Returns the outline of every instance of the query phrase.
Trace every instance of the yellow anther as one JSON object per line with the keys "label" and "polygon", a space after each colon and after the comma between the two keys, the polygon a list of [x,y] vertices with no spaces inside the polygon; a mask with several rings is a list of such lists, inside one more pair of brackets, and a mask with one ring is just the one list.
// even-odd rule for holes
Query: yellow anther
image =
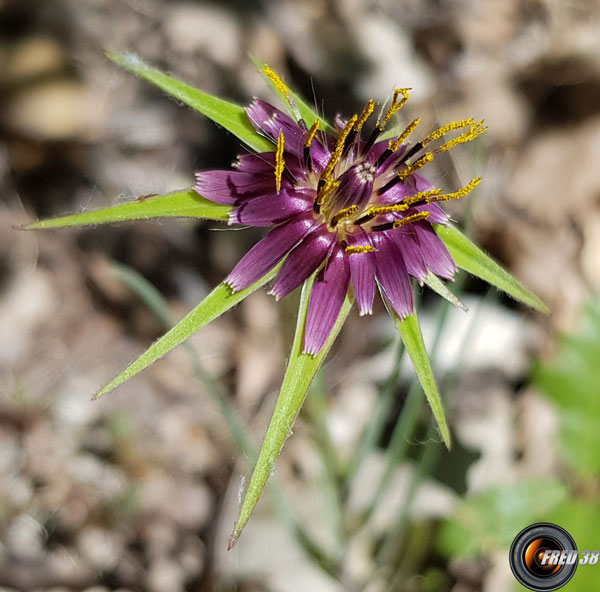
{"label": "yellow anther", "polygon": [[433,201],[437,201],[436,197],[442,193],[442,189],[435,189],[427,191],[415,193],[415,194],[409,197],[405,198],[402,202],[407,208],[417,203],[429,203]]}
{"label": "yellow anther", "polygon": [[416,128],[420,122],[420,118],[416,118],[408,124],[408,125],[399,137],[395,141],[390,140],[387,148],[393,152],[397,151],[400,146],[405,143],[408,138]]}
{"label": "yellow anther", "polygon": [[355,214],[358,210],[358,205],[353,205],[343,209],[338,212],[332,217],[331,222],[335,224],[344,218],[349,217]]}
{"label": "yellow anther", "polygon": [[266,64],[265,64],[262,69],[263,74],[270,80],[276,90],[282,94],[290,106],[297,120],[301,120],[301,117],[290,92],[286,85],[278,74]]}
{"label": "yellow anther", "polygon": [[339,136],[334,150],[330,157],[328,162],[321,176],[322,179],[326,179],[331,176],[332,173],[343,152],[345,141],[350,132],[358,119],[357,115],[354,115],[346,124]]}
{"label": "yellow anther", "polygon": [[281,189],[282,177],[285,166],[285,162],[283,157],[284,149],[284,137],[283,132],[284,131],[280,130],[279,135],[277,139],[277,145],[275,163],[275,170],[276,190],[278,196]]}
{"label": "yellow anther", "polygon": [[388,110],[379,122],[378,121],[377,127],[381,130],[383,130],[385,126],[392,116],[400,110],[408,100],[409,98],[408,88],[402,88],[400,89],[395,89],[391,104]]}
{"label": "yellow anther", "polygon": [[398,228],[407,224],[413,223],[418,221],[427,219],[431,213],[427,211],[419,212],[408,216],[401,219],[396,220],[393,225],[393,228]]}
{"label": "yellow anther", "polygon": [[349,255],[366,253],[375,252],[376,250],[375,248],[369,245],[364,245],[358,246],[346,246],[344,249],[345,253]]}
{"label": "yellow anther", "polygon": [[454,192],[445,195],[441,195],[432,201],[447,201],[459,199],[465,196],[473,190],[481,181],[483,177],[478,177],[473,179],[466,185],[460,189]]}
{"label": "yellow anther", "polygon": [[398,173],[398,178],[402,181],[415,172],[433,160],[434,156],[431,152],[426,152],[423,156],[413,163],[409,165],[403,170]]}
{"label": "yellow anther", "polygon": [[306,138],[304,144],[304,148],[309,148],[316,133],[318,129],[319,125],[319,121],[320,120],[316,119],[307,132]]}
{"label": "yellow anther", "polygon": [[262,71],[269,79],[275,88],[287,99],[289,99],[290,95],[288,88],[278,74],[267,65],[265,64]]}
{"label": "yellow anther", "polygon": [[326,197],[339,186],[339,182],[336,182],[330,177],[325,180],[323,185],[319,191],[316,201],[318,205],[322,205]]}
{"label": "yellow anther", "polygon": [[461,129],[467,127],[472,127],[475,123],[474,119],[470,118],[464,120],[456,121],[442,126],[437,129],[427,136],[421,143],[424,146],[437,139],[449,132],[457,129]]}
{"label": "yellow anther", "polygon": [[474,139],[483,133],[487,128],[486,126],[482,126],[483,120],[473,125],[469,130],[450,140],[438,147],[434,152],[436,154],[446,151],[452,148],[457,145],[468,142]]}
{"label": "yellow anther", "polygon": [[374,110],[375,104],[373,100],[369,100],[362,111],[353,127],[353,131],[357,132],[360,131],[364,124],[373,112]]}
{"label": "yellow anther", "polygon": [[409,206],[402,203],[389,206],[372,207],[368,210],[366,215],[370,218],[373,218],[377,216],[401,211],[405,211]]}

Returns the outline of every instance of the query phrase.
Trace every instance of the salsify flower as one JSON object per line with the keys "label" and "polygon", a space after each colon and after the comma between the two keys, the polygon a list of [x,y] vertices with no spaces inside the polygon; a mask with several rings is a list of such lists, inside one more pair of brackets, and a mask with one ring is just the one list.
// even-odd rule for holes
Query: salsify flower
{"label": "salsify flower", "polygon": [[[266,74],[287,99],[296,120],[265,101],[256,99],[245,111],[256,131],[274,143],[274,151],[240,156],[234,171],[212,171],[198,173],[195,189],[201,196],[220,204],[231,205],[230,223],[273,228],[238,263],[225,281],[235,291],[249,287],[285,257],[270,293],[278,299],[285,297],[319,269],[311,291],[303,340],[303,353],[315,355],[321,350],[334,326],[348,290],[353,290],[360,315],[372,313],[376,283],[382,296],[401,320],[414,311],[411,276],[422,284],[430,272],[445,279],[452,279],[456,266],[447,249],[432,228],[432,224],[446,224],[449,219],[437,203],[464,197],[481,181],[479,176],[457,191],[444,194],[417,172],[438,154],[476,137],[485,130],[482,123],[469,119],[448,124],[411,143],[410,138],[420,122],[416,118],[400,133],[387,140],[379,139],[391,118],[408,100],[408,89],[396,89],[390,104],[380,115],[373,129],[363,137],[363,131],[375,108],[374,100],[369,100],[362,111],[345,121],[338,120],[335,135],[319,130],[319,118],[309,126],[302,118],[289,91],[277,74],[267,67]],[[461,134],[432,148],[435,142],[454,129]]]}
{"label": "salsify flower", "polygon": [[278,300],[303,285],[295,336],[280,393],[253,472],[230,543],[234,544],[250,517],[317,370],[355,301],[360,315],[371,314],[376,287],[397,326],[446,445],[450,445],[449,431],[417,320],[411,279],[424,283],[455,304],[461,305],[441,279],[450,280],[459,266],[540,311],[547,311],[543,302],[527,290],[451,224],[439,203],[464,197],[481,182],[478,176],[456,191],[445,193],[428,182],[420,170],[439,154],[479,136],[485,129],[481,122],[470,119],[450,123],[425,134],[416,132],[420,119],[412,120],[402,132],[385,136],[387,127],[409,98],[408,89],[397,89],[375,117],[375,101],[369,100],[362,111],[344,120],[338,117],[333,126],[324,121],[304,101],[292,93],[277,74],[267,66],[262,67],[263,74],[283,99],[287,113],[257,98],[246,109],[196,89],[149,66],[135,56],[108,54],[111,59],[207,116],[240,138],[254,152],[240,156],[233,170],[198,172],[195,188],[26,225],[28,230],[161,217],[193,217],[227,221],[231,224],[270,228],[265,236],[248,251],[225,279],[202,302],[96,394],[96,398],[113,390],[251,293],[274,279],[271,292]]}

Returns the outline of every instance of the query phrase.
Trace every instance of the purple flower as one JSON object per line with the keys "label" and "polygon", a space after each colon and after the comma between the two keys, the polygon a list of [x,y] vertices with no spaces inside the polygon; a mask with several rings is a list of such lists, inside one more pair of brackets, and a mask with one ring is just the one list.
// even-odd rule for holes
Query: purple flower
{"label": "purple flower", "polygon": [[[280,300],[318,271],[311,293],[304,333],[304,353],[316,355],[324,345],[335,323],[348,290],[354,294],[360,315],[371,314],[376,285],[385,302],[403,319],[414,311],[411,276],[422,284],[429,273],[451,280],[456,267],[448,251],[433,229],[432,224],[447,224],[447,216],[437,203],[463,197],[479,183],[481,178],[474,179],[456,192],[443,194],[417,172],[438,154],[476,137],[485,130],[482,123],[469,119],[442,126],[416,142],[408,141],[420,121],[415,119],[399,134],[388,140],[380,138],[389,121],[408,99],[407,89],[397,89],[388,107],[384,108],[371,131],[362,134],[374,110],[375,102],[369,101],[362,112],[344,121],[338,120],[333,134],[319,129],[319,120],[308,126],[302,119],[285,85],[273,71],[265,70],[276,88],[285,96],[297,120],[264,101],[255,99],[245,112],[257,132],[273,142],[273,151],[240,156],[233,171],[211,171],[198,173],[195,189],[201,196],[220,204],[231,205],[230,223],[270,228],[269,232],[242,258],[225,280],[234,292],[247,288],[284,259],[270,293]],[[456,129],[459,134],[444,142],[444,135]]]}

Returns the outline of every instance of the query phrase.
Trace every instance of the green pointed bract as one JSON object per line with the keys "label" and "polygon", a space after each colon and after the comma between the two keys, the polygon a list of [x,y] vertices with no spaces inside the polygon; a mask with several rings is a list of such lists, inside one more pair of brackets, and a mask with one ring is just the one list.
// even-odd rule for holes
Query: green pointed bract
{"label": "green pointed bract", "polygon": [[32,230],[103,224],[108,223],[171,217],[181,217],[200,218],[216,220],[228,220],[228,214],[232,207],[215,203],[199,196],[194,190],[190,189],[162,195],[143,198],[101,209],[44,220],[37,221],[23,226],[24,230]]}
{"label": "green pointed bract", "polygon": [[468,312],[467,307],[452,293],[441,279],[430,271],[423,280],[426,285],[453,305],[459,308],[465,312]]}
{"label": "green pointed bract", "polygon": [[107,52],[109,59],[159,88],[168,94],[209,118],[232,133],[249,147],[258,152],[273,151],[273,144],[265,138],[259,135],[249,121],[243,108],[238,105],[203,92],[146,64],[136,54],[119,54]]}
{"label": "green pointed bract", "polygon": [[393,312],[393,317],[405,346],[406,350],[410,357],[421,385],[428,401],[444,442],[449,450],[451,446],[451,438],[440,396],[435,381],[428,356],[415,312],[402,320]]}
{"label": "green pointed bract", "polygon": [[259,280],[247,288],[234,293],[228,285],[221,283],[197,306],[180,321],[133,362],[121,373],[97,392],[92,398],[96,399],[108,393],[147,367],[188,338],[201,327],[209,323],[240,302],[247,296],[261,287],[273,278],[280,269],[281,263]]}
{"label": "green pointed bract", "polygon": [[506,293],[513,298],[543,313],[548,313],[549,309],[543,301],[524,287],[495,261],[478,247],[456,228],[452,226],[434,225],[434,229],[449,251],[457,265],[471,274],[482,279]]}
{"label": "green pointed bract", "polygon": [[239,516],[229,542],[229,548],[232,548],[244,529],[253,511],[304,400],[308,389],[317,371],[339,332],[352,306],[353,298],[347,294],[335,325],[326,343],[319,353],[315,356],[302,353],[304,329],[310,294],[316,273],[303,284],[295,335],[287,367],[275,408],[262,445],[261,450],[240,510]]}

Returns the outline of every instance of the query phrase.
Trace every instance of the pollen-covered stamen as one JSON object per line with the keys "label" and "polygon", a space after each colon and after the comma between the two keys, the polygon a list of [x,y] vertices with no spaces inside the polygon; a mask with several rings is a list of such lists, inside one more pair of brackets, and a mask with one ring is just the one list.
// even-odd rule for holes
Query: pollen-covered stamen
{"label": "pollen-covered stamen", "polygon": [[369,253],[372,252],[376,252],[377,249],[372,246],[368,245],[345,245],[344,248],[345,253],[349,255]]}
{"label": "pollen-covered stamen", "polygon": [[405,180],[408,176],[412,174],[433,160],[434,156],[431,152],[427,152],[413,163],[406,166],[406,168],[400,171],[397,176],[400,181]]}
{"label": "pollen-covered stamen", "polygon": [[405,225],[427,219],[430,213],[426,211],[427,212],[419,212],[394,221],[393,222],[389,222],[372,227],[370,230],[375,232],[379,231],[383,231],[395,229],[399,228]]}
{"label": "pollen-covered stamen", "polygon": [[308,167],[308,170],[312,170],[312,162],[310,150],[310,146],[317,131],[319,126],[319,121],[320,120],[316,119],[307,132],[306,137],[304,144],[304,149],[303,153],[305,165]]}
{"label": "pollen-covered stamen", "polygon": [[285,84],[279,75],[266,64],[262,69],[263,74],[270,80],[276,90],[281,93],[289,105],[299,125],[304,129],[306,129],[306,124],[302,118],[300,113],[287,86]]}
{"label": "pollen-covered stamen", "polygon": [[446,151],[460,144],[468,142],[474,139],[483,133],[488,128],[483,125],[483,121],[480,121],[471,126],[471,127],[468,131],[464,132],[458,136],[446,142],[434,150],[434,154],[438,154]]}
{"label": "pollen-covered stamen", "polygon": [[468,194],[476,187],[478,186],[482,179],[482,177],[478,177],[473,179],[466,185],[460,189],[454,192],[438,196],[429,201],[449,201],[459,199],[466,196]]}
{"label": "pollen-covered stamen", "polygon": [[354,141],[359,134],[363,126],[374,110],[375,104],[374,100],[369,100],[363,109],[363,110],[358,116],[356,121],[345,142],[343,153],[345,155],[348,151],[352,145]]}
{"label": "pollen-covered stamen", "polygon": [[451,131],[467,127],[471,127],[475,125],[475,122],[473,118],[468,118],[470,119],[461,120],[449,123],[439,127],[420,142],[425,146],[431,142],[435,140],[440,138]]}
{"label": "pollen-covered stamen", "polygon": [[398,150],[401,145],[405,143],[408,138],[416,128],[420,122],[420,118],[416,118],[408,124],[408,125],[405,129],[396,140],[390,140],[388,146],[378,159],[377,165],[378,169],[392,154]]}
{"label": "pollen-covered stamen", "polygon": [[[391,104],[386,113],[379,120],[376,126],[371,133],[363,149],[363,154],[368,153],[392,116],[400,110],[409,99],[408,88],[402,89],[395,89]],[[397,99],[401,96],[400,100]]]}
{"label": "pollen-covered stamen", "polygon": [[285,162],[283,157],[284,149],[284,137],[283,132],[284,131],[280,130],[279,135],[277,139],[277,146],[275,158],[275,169],[276,191],[278,196],[280,194],[282,182],[282,178],[285,167]]}
{"label": "pollen-covered stamen", "polygon": [[435,189],[425,192],[420,192],[404,200],[400,203],[388,206],[370,207],[366,214],[354,222],[355,225],[361,225],[369,221],[378,216],[393,213],[406,211],[407,210],[415,205],[419,205],[436,201],[434,198],[442,193],[442,189]]}
{"label": "pollen-covered stamen", "polygon": [[429,211],[422,211],[424,212],[419,212],[405,217],[397,220],[393,224],[393,228],[396,229],[408,224],[420,221],[421,220],[425,220],[429,217],[430,213]]}
{"label": "pollen-covered stamen", "polygon": [[344,128],[340,133],[334,150],[330,157],[328,162],[321,176],[319,183],[319,191],[324,184],[326,179],[330,177],[343,152],[346,140],[358,118],[355,114],[346,124]]}
{"label": "pollen-covered stamen", "polygon": [[353,215],[358,211],[358,206],[354,205],[343,209],[338,212],[330,219],[330,225],[333,229],[338,223],[338,222],[345,218],[351,217]]}
{"label": "pollen-covered stamen", "polygon": [[358,117],[353,127],[353,132],[360,132],[364,124],[373,112],[374,110],[375,104],[373,100],[369,100],[361,113]]}
{"label": "pollen-covered stamen", "polygon": [[397,184],[405,180],[409,176],[433,160],[434,154],[427,152],[425,154],[413,163],[406,166],[406,168],[402,170],[393,178],[384,185],[378,189],[377,194],[382,195]]}
{"label": "pollen-covered stamen", "polygon": [[423,139],[416,143],[402,158],[401,163],[405,163],[410,158],[433,141],[440,138],[448,132],[463,128],[476,125],[473,118],[456,121],[439,127]]}
{"label": "pollen-covered stamen", "polygon": [[322,186],[319,180],[319,188],[318,192],[317,197],[313,204],[313,210],[317,215],[320,211],[324,201],[329,194],[336,190],[339,186],[339,182],[334,181],[330,176],[328,179],[324,180]]}
{"label": "pollen-covered stamen", "polygon": [[382,132],[391,117],[399,111],[409,99],[409,88],[401,88],[399,89],[395,89],[391,104],[384,116],[377,122],[377,128]]}

